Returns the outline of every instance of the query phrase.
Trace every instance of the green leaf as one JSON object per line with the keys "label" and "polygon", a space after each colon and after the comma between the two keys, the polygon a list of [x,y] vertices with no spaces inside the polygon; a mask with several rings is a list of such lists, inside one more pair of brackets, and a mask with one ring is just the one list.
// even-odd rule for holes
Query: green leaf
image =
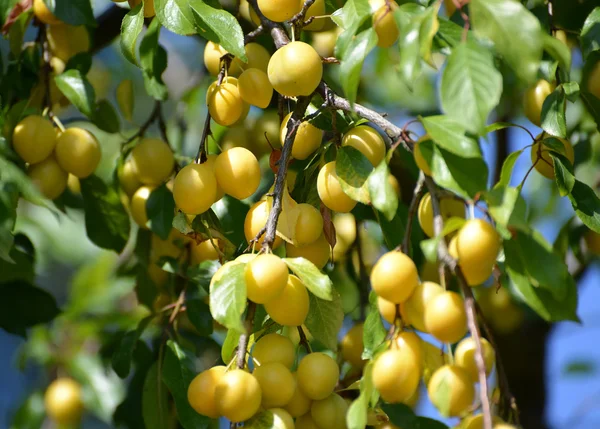
{"label": "green leaf", "polygon": [[177,411],[178,419],[184,429],[208,429],[211,420],[208,417],[198,414],[190,405],[187,398],[187,391],[190,383],[196,375],[194,368],[194,363],[191,356],[182,349],[176,342],[169,340],[165,349],[165,355],[162,370],[162,380],[172,394]]}
{"label": "green leaf", "polygon": [[21,280],[10,282],[0,284],[0,328],[4,329],[5,331],[25,337],[27,329],[38,324],[49,322],[57,316],[60,311],[53,296],[44,290],[30,284]]}
{"label": "green leaf", "polygon": [[367,424],[367,419],[370,400],[374,390],[372,378],[372,372],[373,364],[368,362],[364,369],[362,378],[360,381],[360,392],[359,396],[350,406],[347,412],[346,418],[347,428],[350,429],[364,429]]}
{"label": "green leaf", "polygon": [[162,75],[167,66],[167,52],[159,43],[160,25],[159,20],[152,20],[140,45],[140,62],[143,72],[144,82],[147,93],[157,100],[165,100],[168,95],[167,88],[162,79]]}
{"label": "green leaf", "polygon": [[211,315],[209,306],[201,299],[195,298],[195,299],[186,299],[186,313],[191,323],[197,330],[200,336],[207,336],[213,333],[213,320]]}
{"label": "green leaf", "polygon": [[184,35],[194,34],[196,31],[194,24],[194,17],[190,7],[189,0],[154,0],[154,4],[156,12],[156,16],[162,25],[169,30],[177,34]]}
{"label": "green leaf", "polygon": [[107,100],[104,99],[97,102],[91,118],[92,122],[100,129],[109,133],[118,133],[120,130],[120,120],[118,115],[111,103]]}
{"label": "green leaf", "polygon": [[439,236],[437,236],[424,240],[419,243],[422,252],[427,261],[434,263],[438,260],[437,252],[442,235]]}
{"label": "green leaf", "polygon": [[112,187],[107,186],[101,179],[93,175],[80,181],[85,213],[85,221],[87,234],[91,241],[100,247],[118,252],[119,253],[123,250],[128,240],[130,229],[130,223],[129,216],[122,204],[121,200],[117,191]]}
{"label": "green leaf", "polygon": [[7,247],[7,259],[0,258],[0,283],[10,282],[19,280],[24,282],[33,283],[35,277],[34,258],[33,252],[29,252],[27,248],[22,248],[19,242],[24,242],[30,245],[32,244],[27,237],[21,234],[17,234],[14,238],[11,233],[11,237],[15,239],[15,245],[11,242],[9,247]]}
{"label": "green leaf", "polygon": [[465,134],[466,129],[464,125],[445,115],[436,115],[438,116],[422,117],[420,118],[423,125],[429,136],[437,145],[446,150],[464,158],[470,158],[481,157],[481,152],[477,140]]}
{"label": "green leaf", "polygon": [[323,300],[309,293],[310,300],[309,307],[309,311],[306,319],[305,324],[315,340],[320,341],[323,345],[331,350],[337,350],[337,335],[342,325],[344,316],[342,308],[341,299],[338,292],[334,289],[333,294],[333,300],[329,301]]}
{"label": "green leaf", "polygon": [[227,328],[241,332],[245,332],[241,319],[243,313],[246,306],[246,299],[247,297],[245,279],[245,263],[232,263],[224,266],[221,277],[212,284],[210,296],[210,310],[215,320]]}
{"label": "green leaf", "polygon": [[579,84],[576,82],[568,82],[561,84],[563,88],[567,98],[570,102],[574,102],[578,99],[580,90]]}
{"label": "green leaf", "polygon": [[302,257],[296,258],[285,258],[283,259],[290,269],[302,282],[307,288],[311,292],[316,296],[324,300],[329,301],[333,300],[333,285],[329,277],[321,272],[312,262]]}
{"label": "green leaf", "polygon": [[43,425],[46,413],[44,402],[44,395],[42,391],[35,391],[25,399],[25,400],[19,407],[14,414],[10,428],[11,429],[40,429]]}
{"label": "green leaf", "polygon": [[161,378],[158,362],[156,362],[149,368],[144,381],[142,395],[142,412],[144,424],[146,429],[162,429],[168,427],[169,408],[168,407],[168,391]]}
{"label": "green leaf", "polygon": [[78,70],[69,70],[59,75],[55,76],[55,81],[58,88],[73,105],[85,115],[88,117],[92,117],[95,105],[95,95],[94,88],[83,74]]}
{"label": "green leaf", "polygon": [[124,378],[128,376],[130,371],[134,350],[142,334],[153,318],[153,316],[149,316],[141,320],[137,327],[137,328],[126,332],[122,337],[115,351],[112,356],[112,367],[119,377]]}
{"label": "green leaf", "polygon": [[600,200],[593,189],[586,184],[577,180],[576,180],[569,196],[571,203],[576,214],[587,227],[600,234]]}
{"label": "green leaf", "polygon": [[369,310],[363,328],[363,337],[364,349],[362,355],[362,359],[373,359],[375,350],[384,342],[387,332],[382,321],[377,304],[377,295],[372,290],[369,295]]}
{"label": "green leaf", "polygon": [[588,16],[583,25],[580,37],[583,57],[585,60],[591,52],[600,50],[600,7],[595,7]]}
{"label": "green leaf", "polygon": [[576,181],[574,174],[573,167],[569,160],[564,156],[549,150],[549,156],[552,158],[554,166],[555,178],[560,196],[563,197],[571,193]]}
{"label": "green leaf", "polygon": [[600,130],[600,99],[595,96],[589,92],[581,90],[580,93],[581,98],[588,111],[593,117],[596,124],[598,130]]}
{"label": "green leaf", "polygon": [[238,21],[232,14],[225,10],[212,7],[201,0],[189,0],[190,6],[193,13],[198,34],[206,39],[219,44],[226,50],[240,59],[245,62],[247,61],[244,44],[244,35],[241,27]]}
{"label": "green leaf", "polygon": [[371,9],[367,0],[348,0],[341,9],[336,10],[332,15],[332,20],[343,29],[353,31],[353,35],[366,19],[371,16]]}
{"label": "green leaf", "polygon": [[172,192],[167,188],[166,184],[164,184],[153,190],[146,202],[146,209],[148,220],[148,227],[162,239],[165,240],[168,238],[172,228],[175,210],[175,204]]}
{"label": "green leaf", "polygon": [[[137,66],[138,64],[136,53],[136,46],[137,40],[143,28],[144,18],[143,6],[141,3],[129,11],[122,21],[120,43],[121,50],[124,56],[128,61]],[[159,2],[161,0],[155,0],[155,7]]]}
{"label": "green leaf", "polygon": [[499,103],[502,92],[502,74],[494,67],[494,59],[490,51],[473,42],[467,42],[459,45],[453,49],[442,75],[441,86],[441,100],[442,106],[447,115],[462,125],[469,131],[483,135],[487,119],[490,113]]}
{"label": "green leaf", "polygon": [[369,160],[358,150],[350,146],[343,146],[338,149],[336,163],[336,173],[341,186],[344,192],[354,200],[367,204],[370,202],[367,183],[369,176],[374,169]]}
{"label": "green leaf", "polygon": [[361,72],[364,61],[367,56],[375,47],[377,43],[377,35],[372,27],[360,33],[352,39],[345,51],[341,61],[339,75],[341,85],[346,96],[349,102],[353,105],[356,99]]}
{"label": "green leaf", "polygon": [[42,196],[38,188],[32,182],[24,171],[15,164],[0,156],[0,184],[3,184],[2,195],[3,201],[6,197],[5,203],[10,208],[14,201],[15,208],[17,202],[15,188],[27,200],[34,204],[46,207],[56,213],[57,211],[54,206],[46,198]]}
{"label": "green leaf", "polygon": [[518,0],[472,0],[469,5],[470,18],[475,33],[494,42],[496,49],[514,71],[518,77],[527,83],[531,83],[535,80],[542,56],[542,31],[539,20],[523,5]]}
{"label": "green leaf", "polygon": [[527,227],[527,221],[525,216],[526,204],[518,188],[511,187],[498,186],[484,194],[485,201],[487,202],[490,214],[497,224],[497,229],[505,239],[511,238],[511,234],[507,227],[514,226]]}
{"label": "green leaf", "polygon": [[509,185],[514,167],[519,157],[523,152],[524,150],[523,149],[510,153],[505,160],[503,164],[500,176],[500,180],[498,182],[494,187],[496,188],[501,187],[505,187]]}
{"label": "green leaf", "polygon": [[68,60],[65,66],[65,71],[73,69],[79,70],[83,76],[87,74],[91,68],[93,59],[91,54],[87,52],[82,52],[75,55]]}
{"label": "green leaf", "polygon": [[[2,174],[0,171],[0,259],[11,264],[15,263],[14,259],[11,255],[15,238],[13,232],[17,214],[16,212],[19,196],[16,186],[12,183],[2,183]],[[2,163],[2,158],[0,158],[0,166]],[[14,164],[7,163],[9,166]]]}
{"label": "green leaf", "polygon": [[399,427],[405,428],[422,429],[446,429],[449,427],[439,421],[424,417],[417,416],[411,408],[407,405],[399,403],[401,404],[382,404],[382,409],[388,416],[393,424]]}
{"label": "green leaf", "polygon": [[231,329],[227,331],[227,334],[222,346],[221,351],[221,358],[223,362],[227,364],[234,358],[236,349],[239,343],[239,339],[241,335],[238,331]]}
{"label": "green leaf", "polygon": [[367,184],[369,192],[369,198],[371,201],[374,208],[383,213],[387,220],[390,221],[395,217],[398,206],[398,196],[389,181],[390,173],[387,163],[384,160],[373,170],[368,179]]}
{"label": "green leaf", "polygon": [[542,36],[544,49],[556,60],[557,60],[562,70],[568,74],[571,68],[571,53],[570,49],[566,44],[559,40],[557,38],[543,32]]}
{"label": "green leaf", "polygon": [[541,127],[548,133],[554,136],[565,138],[567,134],[566,123],[566,97],[563,87],[559,86],[544,100],[541,115]]}
{"label": "green leaf", "polygon": [[[433,49],[441,51],[451,51],[447,48],[451,48],[461,43],[462,40],[463,28],[457,24],[450,20],[441,16],[438,16],[438,20],[439,28],[433,39]],[[468,35],[467,40],[473,40],[472,32],[468,31]]]}
{"label": "green leaf", "polygon": [[412,84],[417,78],[421,71],[421,65],[420,50],[421,52],[420,40],[421,26],[423,22],[424,12],[425,9],[421,6],[409,3],[399,7],[394,10],[394,18],[398,27],[400,36],[398,42],[400,50],[400,59],[398,67],[405,83],[412,89]]}
{"label": "green leaf", "polygon": [[44,2],[52,13],[63,22],[72,25],[85,25],[96,26],[96,23],[91,5],[90,0],[44,0]]}

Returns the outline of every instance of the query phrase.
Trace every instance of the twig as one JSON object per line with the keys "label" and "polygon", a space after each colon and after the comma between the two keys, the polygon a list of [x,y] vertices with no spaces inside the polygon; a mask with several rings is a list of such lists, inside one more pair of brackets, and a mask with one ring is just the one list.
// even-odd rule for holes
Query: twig
{"label": "twig", "polygon": [[304,22],[304,19],[306,14],[308,10],[315,2],[315,0],[306,0],[304,3],[302,8],[300,12],[299,12],[290,19],[290,23],[299,29],[308,24]]}
{"label": "twig", "polygon": [[418,180],[414,189],[413,196],[409,208],[407,223],[405,233],[400,249],[405,255],[409,255],[412,226],[413,220],[416,214],[420,199],[424,193],[424,187],[425,179],[424,174],[421,170]]}
{"label": "twig", "polygon": [[248,300],[247,312],[244,324],[245,331],[240,337],[238,344],[237,355],[236,360],[236,364],[239,369],[243,369],[245,366],[245,356],[246,356],[249,339],[252,329],[252,325],[256,308],[256,304]]}
{"label": "twig", "polygon": [[156,101],[153,109],[150,115],[147,120],[146,120],[135,134],[122,143],[122,147],[126,145],[134,140],[139,137],[143,137],[145,133],[152,124],[158,119],[161,114],[161,101]]}
{"label": "twig", "polygon": [[277,223],[282,209],[282,201],[289,161],[291,157],[292,148],[295,137],[305,112],[310,102],[311,96],[307,97],[299,97],[298,102],[287,124],[287,134],[284,141],[281,156],[278,162],[278,169],[275,181],[273,203],[267,222],[265,235],[262,247],[266,251],[271,249],[275,239]]}
{"label": "twig", "polygon": [[260,20],[261,24],[265,29],[269,31],[277,49],[289,43],[290,40],[284,29],[282,25],[269,20],[262,13],[258,7],[257,0],[248,0],[249,4],[253,8]]}
{"label": "twig", "polygon": [[[489,400],[486,370],[481,343],[481,337],[477,321],[476,302],[472,292],[456,260],[449,254],[448,249],[444,240],[439,240],[438,251],[438,257],[439,263],[445,265],[456,275],[461,290],[464,296],[464,304],[467,317],[468,327],[476,346],[475,360],[478,368],[478,379],[480,386],[480,397],[484,422],[484,429],[492,429],[492,421],[491,410]],[[434,181],[429,177],[425,177],[425,183],[430,193],[434,217],[434,229],[436,236],[441,234],[444,226],[444,222],[437,193],[437,187]]]}
{"label": "twig", "polygon": [[311,347],[302,327],[303,326],[297,326],[297,329],[299,334],[300,340],[300,344],[304,346],[307,352],[308,353],[312,353],[312,351]]}
{"label": "twig", "polygon": [[257,28],[247,34],[244,38],[244,44],[246,44],[250,43],[259,36],[265,32],[265,27],[261,25],[260,24]]}

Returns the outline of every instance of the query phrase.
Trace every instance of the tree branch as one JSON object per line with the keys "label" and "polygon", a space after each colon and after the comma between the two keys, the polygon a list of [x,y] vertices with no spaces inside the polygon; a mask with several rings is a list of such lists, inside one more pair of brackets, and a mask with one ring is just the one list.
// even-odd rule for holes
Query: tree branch
{"label": "tree branch", "polygon": [[245,366],[246,359],[245,361],[249,339],[252,329],[252,325],[256,308],[256,304],[248,300],[247,312],[244,324],[245,331],[240,337],[238,344],[236,359],[236,365],[239,369],[243,369]]}
{"label": "tree branch", "polygon": [[409,208],[407,224],[403,240],[401,244],[400,249],[404,254],[408,255],[410,250],[409,246],[410,246],[411,235],[413,219],[414,219],[421,197],[424,193],[424,189],[425,179],[424,174],[421,170],[418,180],[414,189],[413,196]]}
{"label": "tree branch", "polygon": [[[485,363],[481,341],[481,337],[477,321],[476,302],[472,292],[456,260],[449,253],[444,239],[439,240],[438,251],[438,259],[440,263],[445,265],[456,275],[461,290],[464,296],[464,304],[467,317],[468,327],[476,346],[475,360],[478,368],[478,379],[480,386],[480,397],[484,422],[484,429],[492,429],[492,419],[489,398]],[[425,183],[430,193],[434,217],[434,229],[436,236],[441,235],[444,225],[444,221],[441,213],[440,202],[437,193],[437,186],[431,177],[425,177]]]}

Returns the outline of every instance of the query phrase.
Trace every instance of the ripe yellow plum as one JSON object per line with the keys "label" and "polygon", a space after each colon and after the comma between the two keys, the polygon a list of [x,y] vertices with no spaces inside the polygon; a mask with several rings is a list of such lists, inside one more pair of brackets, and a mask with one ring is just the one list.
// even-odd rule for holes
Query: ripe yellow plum
{"label": "ripe yellow plum", "polygon": [[352,245],[356,239],[356,222],[354,216],[349,213],[338,213],[332,218],[336,233],[336,243],[333,249],[333,256],[335,261],[340,260]]}
{"label": "ripe yellow plum", "polygon": [[310,412],[313,420],[318,427],[334,429],[346,429],[346,415],[348,408],[347,402],[339,395],[335,393],[333,393],[323,400],[313,401]]}
{"label": "ripe yellow plum", "polygon": [[[461,429],[484,429],[484,420],[482,414],[470,416],[462,420],[461,425]],[[502,419],[496,416],[492,416],[493,429],[516,429],[514,426],[505,424]]]}
{"label": "ripe yellow plum", "polygon": [[288,411],[282,408],[271,408],[267,410],[273,414],[273,418],[272,429],[295,429],[295,426],[293,418]]}
{"label": "ripe yellow plum", "polygon": [[254,155],[247,149],[238,147],[227,150],[219,155],[215,162],[214,170],[218,184],[224,192],[238,199],[244,199],[252,195],[257,189],[260,183],[261,176],[259,163]]}
{"label": "ripe yellow plum", "polygon": [[422,332],[427,332],[424,317],[425,311],[431,299],[444,292],[444,289],[438,284],[426,281],[418,285],[412,294],[400,307],[402,317],[404,322],[411,325]]}
{"label": "ripe yellow plum", "polygon": [[293,342],[287,337],[276,333],[272,333],[264,336],[257,341],[253,349],[252,355],[257,364],[262,365],[274,362],[278,362],[291,369],[295,360],[295,348]]}
{"label": "ripe yellow plum", "polygon": [[213,120],[220,125],[225,126],[229,126],[237,122],[242,115],[244,108],[244,101],[241,96],[237,85],[232,84],[228,81],[215,86],[209,89],[207,93],[207,101],[209,112]]}
{"label": "ripe yellow plum", "polygon": [[309,310],[309,296],[306,288],[299,278],[293,275],[289,275],[287,284],[279,295],[264,304],[265,309],[271,318],[276,322],[284,326],[298,326],[304,323]]}
{"label": "ripe yellow plum", "polygon": [[96,138],[89,131],[79,128],[69,128],[60,134],[57,139],[54,152],[57,161],[64,170],[79,178],[85,178],[91,175],[95,170],[100,162],[101,156],[100,146]]}
{"label": "ripe yellow plum", "polygon": [[232,62],[229,71],[230,74],[237,76],[245,70],[255,68],[267,73],[268,63],[271,56],[267,49],[257,43],[252,42],[245,45],[245,50],[248,62],[246,63],[236,57]]}
{"label": "ripe yellow plum", "polygon": [[525,115],[534,125],[541,126],[541,117],[543,102],[554,90],[554,85],[543,79],[542,79],[526,90],[523,100],[523,106]]}
{"label": "ripe yellow plum", "polygon": [[61,195],[67,187],[68,177],[68,173],[64,171],[53,156],[51,156],[36,164],[30,165],[27,171],[27,174],[34,184],[45,197],[52,200]]}
{"label": "ripe yellow plum", "polygon": [[356,368],[361,368],[365,365],[366,361],[362,359],[362,354],[364,346],[363,339],[363,323],[358,323],[351,328],[345,335],[340,343],[342,358]]}
{"label": "ripe yellow plum", "polygon": [[[300,124],[293,142],[292,151],[292,157],[301,160],[307,159],[320,145],[323,137],[323,131],[306,121]],[[284,144],[288,129],[287,125],[292,113],[289,113],[283,120],[280,130],[280,141]]]}
{"label": "ripe yellow plum", "polygon": [[[207,159],[205,163],[206,164],[212,168],[214,174],[216,162],[218,155],[214,154],[207,155]],[[216,195],[215,202],[220,200],[223,197],[225,193],[221,187],[219,185],[217,181]],[[215,174],[215,178],[216,180],[216,176]]]}
{"label": "ripe yellow plum", "polygon": [[30,115],[19,122],[14,129],[12,140],[13,148],[24,161],[30,164],[34,164],[42,161],[50,156],[55,148],[57,139],[56,132],[51,122],[43,117],[38,115]]}
{"label": "ripe yellow plum", "polygon": [[338,381],[340,373],[339,368],[335,360],[328,355],[320,352],[315,352],[307,355],[299,362],[297,373],[297,381],[302,392],[309,398],[313,400],[322,400],[328,397],[332,393]]}
{"label": "ripe yellow plum", "polygon": [[281,407],[287,404],[293,396],[296,388],[296,382],[293,375],[287,367],[278,362],[271,362],[259,366],[255,368],[253,374],[261,387],[262,397],[262,404],[264,408]]}
{"label": "ripe yellow plum", "polygon": [[240,96],[245,102],[264,109],[269,105],[273,94],[273,90],[266,73],[261,70],[253,68],[249,68],[240,75],[238,81],[238,85]]}
{"label": "ripe yellow plum", "polygon": [[[244,232],[247,242],[250,243],[257,235],[266,224],[270,210],[268,202],[265,200],[261,200],[254,204],[249,210],[245,218],[244,225]],[[272,247],[275,248],[282,244],[282,239],[276,236]],[[265,234],[263,233],[255,245],[262,246]]]}
{"label": "ripe yellow plum", "polygon": [[373,166],[378,166],[385,157],[386,149],[385,142],[379,133],[374,129],[366,125],[360,125],[353,128],[345,134],[342,140],[342,146],[351,146],[358,150],[370,161]]}
{"label": "ripe yellow plum", "polygon": [[396,304],[401,303],[407,300],[413,292],[419,283],[417,268],[412,260],[406,255],[399,251],[392,251],[383,255],[374,266],[370,277],[373,290],[382,298]]}
{"label": "ripe yellow plum", "polygon": [[274,22],[283,22],[288,20],[298,13],[299,13],[302,8],[303,3],[298,0],[284,0],[280,1],[270,0],[257,0],[258,7],[265,17]]}
{"label": "ripe yellow plum", "polygon": [[461,269],[469,285],[474,286],[481,284],[490,277],[499,251],[501,246],[501,238],[492,225],[481,219],[471,219],[465,223],[456,236],[456,252]]}
{"label": "ripe yellow plum", "polygon": [[[221,58],[229,52],[222,47],[222,46],[216,43],[208,40],[205,46],[203,57],[204,59],[204,64],[206,68],[211,75],[216,76],[219,74],[221,65],[220,62]],[[229,71],[231,75],[237,76],[238,74],[231,73],[231,64]]]}
{"label": "ripe yellow plum", "polygon": [[[531,159],[535,169],[546,178],[553,179],[555,177],[553,160],[548,153],[552,150],[538,141],[531,147]],[[572,145],[568,140],[561,138],[556,138],[564,145],[564,153],[561,153],[573,164],[574,162],[574,149]],[[543,133],[536,137],[536,140],[542,139]]]}
{"label": "ripe yellow plum", "polygon": [[301,416],[296,419],[295,425],[295,429],[320,429],[316,424],[313,419],[310,413]]}
{"label": "ripe yellow plum", "polygon": [[[144,17],[146,18],[150,18],[154,16],[155,16],[155,11],[154,0],[144,0]],[[132,9],[141,3],[142,3],[142,0],[127,0],[129,4]]]}
{"label": "ripe yellow plum", "polygon": [[54,25],[63,23],[62,21],[53,14],[48,8],[43,0],[33,0],[33,9],[35,17],[45,24],[49,24]]}
{"label": "ripe yellow plum", "polygon": [[223,416],[233,422],[241,422],[247,420],[255,414],[260,408],[262,397],[261,388],[257,380],[252,374],[240,369],[234,369],[224,374],[216,384],[214,397],[218,414]]}
{"label": "ripe yellow plum", "polygon": [[[474,381],[478,381],[478,372],[477,365],[475,360],[476,346],[475,342],[471,336],[460,341],[454,352],[455,364],[465,369]],[[495,355],[494,350],[490,343],[485,338],[481,338],[481,344],[487,376],[490,374],[495,362]]]}
{"label": "ripe yellow plum", "polygon": [[131,159],[127,159],[123,164],[118,170],[118,175],[119,183],[124,192],[130,197],[143,185],[138,178],[138,174],[136,168]]}
{"label": "ripe yellow plum", "polygon": [[313,31],[318,32],[324,29],[325,23],[327,18],[325,17],[326,13],[325,0],[315,0],[313,4],[308,8],[305,18],[305,21],[312,17],[315,17],[312,22],[302,28],[304,30],[309,31]]}
{"label": "ripe yellow plum", "polygon": [[169,178],[173,171],[175,162],[173,153],[169,145],[160,139],[152,138],[144,138],[133,149],[131,155],[131,160],[137,172],[139,180],[144,184],[157,186],[161,184]]}
{"label": "ripe yellow plum", "polygon": [[146,225],[148,221],[146,206],[147,201],[155,187],[142,186],[134,193],[131,199],[130,206],[130,211],[133,218],[136,223],[141,227],[146,229],[148,228]]}
{"label": "ripe yellow plum", "polygon": [[[418,207],[418,217],[419,223],[423,231],[427,236],[432,237],[435,235],[434,231],[433,220],[434,218],[433,207],[430,194],[426,193],[421,200]],[[444,222],[453,217],[465,218],[465,207],[463,202],[459,200],[451,198],[442,198],[440,201],[440,209]]]}
{"label": "ripe yellow plum", "polygon": [[194,410],[200,414],[213,418],[218,418],[219,415],[215,401],[215,394],[216,386],[226,372],[226,366],[215,366],[198,374],[189,385],[187,393],[188,402]]}
{"label": "ripe yellow plum", "polygon": [[54,56],[59,58],[66,63],[72,57],[79,53],[88,52],[90,45],[90,41],[89,34],[85,26],[74,26],[66,24],[60,24],[58,25],[50,25],[47,29],[47,37],[50,50]]}
{"label": "ripe yellow plum", "polygon": [[306,96],[310,95],[317,87],[321,80],[323,72],[323,67],[320,56],[316,52],[313,47],[306,43],[298,41],[294,41],[277,50],[272,56],[269,62],[268,69],[268,77],[274,89],[281,94],[289,97]]}
{"label": "ripe yellow plum", "polygon": [[396,304],[395,304],[380,297],[377,297],[377,303],[378,309],[382,317],[389,323],[394,323],[396,314]]}
{"label": "ripe yellow plum", "polygon": [[320,212],[312,205],[305,203],[297,204],[298,216],[295,230],[297,243],[300,246],[309,244],[315,242],[323,234],[323,218]]}
{"label": "ripe yellow plum", "polygon": [[202,164],[189,164],[179,171],[175,178],[173,188],[173,196],[176,204],[184,213],[195,215],[206,212],[216,200],[217,192],[217,183],[212,166],[206,162]]}
{"label": "ripe yellow plum", "polygon": [[303,246],[295,246],[289,243],[286,243],[286,251],[287,257],[293,258],[302,257],[310,261],[319,269],[323,269],[329,260],[331,252],[331,248],[324,235],[322,233],[318,239],[311,243]]}
{"label": "ripe yellow plum", "polygon": [[475,392],[473,381],[469,375],[463,368],[453,365],[445,365],[437,370],[432,376],[427,386],[429,398],[434,405],[440,412],[443,416],[459,416],[468,410],[472,405],[474,400]]}
{"label": "ripe yellow plum", "polygon": [[324,205],[333,211],[345,213],[349,212],[356,206],[357,202],[344,193],[339,181],[336,171],[336,161],[331,161],[323,166],[319,172],[317,180],[317,188],[319,196]]}
{"label": "ripe yellow plum", "polygon": [[336,42],[340,34],[341,28],[335,25],[335,28],[325,31],[316,32],[312,34],[312,39],[311,44],[318,54],[323,57],[329,57],[333,55]]}
{"label": "ripe yellow plum", "polygon": [[248,298],[253,302],[263,304],[278,296],[286,286],[288,282],[288,268],[285,262],[279,257],[273,254],[262,254],[247,263],[245,270],[245,278]]}
{"label": "ripe yellow plum", "polygon": [[466,334],[467,328],[467,318],[462,297],[456,293],[451,291],[445,291],[438,294],[427,302],[425,309],[425,326],[428,332],[440,341],[447,343],[454,343],[460,340]]}
{"label": "ripe yellow plum", "polygon": [[279,137],[280,131],[280,122],[277,111],[273,110],[267,110],[257,119],[252,128],[251,134],[253,142],[256,144],[258,153],[262,154],[272,150],[268,143],[274,147],[272,148],[278,148],[282,145]]}
{"label": "ripe yellow plum", "polygon": [[406,349],[390,349],[380,354],[376,359],[374,364],[372,373],[374,386],[379,391],[381,398],[390,403],[399,403],[408,400],[414,393],[418,386],[420,375],[420,363],[416,361],[414,354]]}
{"label": "ripe yellow plum", "polygon": [[408,331],[404,331],[399,333],[395,339],[392,348],[396,348],[404,353],[411,354],[416,362],[418,363],[419,369],[419,373],[422,366],[421,364],[423,360],[422,341],[418,335],[413,332]]}
{"label": "ripe yellow plum", "polygon": [[294,378],[296,381],[296,387],[293,395],[289,402],[285,406],[284,408],[291,416],[296,418],[310,412],[312,402],[302,391],[299,387],[297,381],[297,373],[294,373]]}
{"label": "ripe yellow plum", "polygon": [[80,384],[76,381],[70,378],[58,378],[51,383],[45,392],[44,399],[45,408],[48,415],[57,423],[61,425],[69,425],[76,424],[80,419],[83,412],[82,392]]}
{"label": "ripe yellow plum", "polygon": [[422,170],[425,175],[431,176],[432,174],[431,170],[427,162],[423,156],[420,148],[420,144],[424,141],[431,139],[429,136],[425,135],[416,142],[413,148],[413,156],[416,164],[419,169]]}
{"label": "ripe yellow plum", "polygon": [[394,11],[398,6],[394,0],[387,2],[384,0],[370,0],[371,10],[374,11],[372,19],[373,23],[373,27],[378,37],[377,46],[384,48],[390,47],[395,43],[399,36],[399,31],[394,18]]}
{"label": "ripe yellow plum", "polygon": [[219,239],[214,238],[203,241],[197,245],[192,241],[191,252],[191,262],[194,264],[198,264],[204,261],[213,260],[219,260],[219,253],[217,249],[221,248],[221,243]]}

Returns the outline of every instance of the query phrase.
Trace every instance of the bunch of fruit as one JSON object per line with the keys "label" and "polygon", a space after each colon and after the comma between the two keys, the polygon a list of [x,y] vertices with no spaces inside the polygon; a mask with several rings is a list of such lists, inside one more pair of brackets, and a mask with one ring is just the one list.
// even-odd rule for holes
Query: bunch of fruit
{"label": "bunch of fruit", "polygon": [[18,123],[14,130],[12,138],[12,144],[15,151],[28,165],[27,174],[45,197],[55,199],[63,193],[69,181],[88,177],[96,170],[101,158],[100,145],[91,132],[80,128],[70,128],[62,131],[55,128],[50,120],[38,115],[30,115]]}

